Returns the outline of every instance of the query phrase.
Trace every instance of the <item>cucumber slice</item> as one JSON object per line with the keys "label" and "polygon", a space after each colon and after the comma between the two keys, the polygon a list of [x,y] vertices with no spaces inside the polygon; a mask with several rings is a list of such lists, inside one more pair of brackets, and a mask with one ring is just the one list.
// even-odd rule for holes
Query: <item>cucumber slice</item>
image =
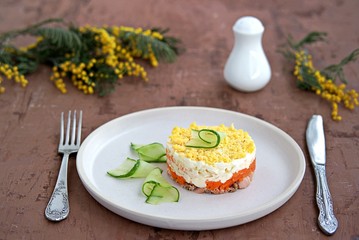
{"label": "cucumber slice", "polygon": [[149,182],[144,182],[142,186],[142,191],[146,197],[149,197],[152,191],[157,184],[158,186],[158,183],[154,181],[147,181]]}
{"label": "cucumber slice", "polygon": [[134,159],[129,158],[125,158],[127,159],[120,165],[118,167],[107,172],[110,176],[118,178],[125,178],[130,176],[135,172],[139,165],[139,162]]}
{"label": "cucumber slice", "polygon": [[131,148],[136,151],[143,146],[145,145],[143,144],[137,144],[131,143]]}
{"label": "cucumber slice", "polygon": [[146,202],[147,203],[156,205],[157,204],[165,202],[178,202],[179,200],[179,193],[178,189],[172,186],[168,187],[164,187],[158,184],[159,185],[155,185],[150,195],[150,196],[147,197]]}
{"label": "cucumber slice", "polygon": [[216,131],[207,129],[203,129],[198,132],[198,137],[202,140],[208,143],[215,143],[219,140],[218,139],[220,140],[220,136],[219,135]]}
{"label": "cucumber slice", "polygon": [[220,142],[221,138],[221,137],[220,133],[214,130],[208,129],[202,129],[200,130],[192,130],[191,135],[192,138],[187,142],[186,147],[201,148],[214,148],[218,146]]}
{"label": "cucumber slice", "polygon": [[139,165],[136,171],[131,176],[131,178],[143,178],[147,177],[150,172],[154,169],[156,168],[156,166],[145,161],[138,159],[140,160],[136,160],[139,162]]}
{"label": "cucumber slice", "polygon": [[169,187],[171,186],[163,176],[162,173],[162,169],[161,169],[157,167],[151,171],[146,178],[142,186],[142,192],[147,196],[149,196],[153,189],[155,185],[159,184],[160,185],[164,187]]}
{"label": "cucumber slice", "polygon": [[171,186],[171,184],[167,182],[167,180],[163,177],[162,172],[164,171],[158,167],[156,167],[149,173],[145,180],[145,182],[152,182],[152,181],[157,183],[165,187]]}
{"label": "cucumber slice", "polygon": [[143,178],[145,177],[156,167],[146,162],[141,160],[137,160],[129,158],[127,158],[121,165],[114,169],[107,172],[110,176],[117,178]]}
{"label": "cucumber slice", "polygon": [[166,151],[163,145],[159,143],[155,142],[150,144],[144,145],[131,143],[131,148],[135,151],[136,151],[139,156],[140,159],[147,162],[166,162]]}
{"label": "cucumber slice", "polygon": [[145,181],[142,186],[142,191],[147,198],[145,203],[156,204],[163,202],[178,202],[179,198],[179,193],[178,189],[173,186],[169,183],[167,181],[163,176],[162,174],[162,170],[159,168],[154,168],[149,174],[146,178]]}
{"label": "cucumber slice", "polygon": [[179,190],[173,186],[163,177],[161,169],[150,163],[151,162],[166,162],[166,151],[163,145],[157,142],[145,145],[131,143],[131,148],[138,153],[140,159],[137,160],[128,158],[118,167],[107,172],[110,176],[123,179],[130,178],[146,178],[142,186],[142,191],[147,198],[145,203],[158,204],[162,202],[179,202]]}

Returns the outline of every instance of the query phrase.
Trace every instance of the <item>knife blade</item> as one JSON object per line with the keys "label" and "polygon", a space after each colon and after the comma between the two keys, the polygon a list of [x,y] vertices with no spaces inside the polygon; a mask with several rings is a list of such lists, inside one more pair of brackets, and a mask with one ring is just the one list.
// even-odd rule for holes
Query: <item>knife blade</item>
{"label": "knife blade", "polygon": [[326,163],[325,140],[323,124],[323,118],[319,115],[313,115],[309,121],[306,132],[306,137],[307,145],[314,170],[316,178],[317,187],[316,192],[316,200],[318,207],[319,211],[318,222],[320,228],[325,234],[330,235],[334,234],[338,227],[338,222],[334,214],[333,208],[333,204],[327,181],[325,165]]}

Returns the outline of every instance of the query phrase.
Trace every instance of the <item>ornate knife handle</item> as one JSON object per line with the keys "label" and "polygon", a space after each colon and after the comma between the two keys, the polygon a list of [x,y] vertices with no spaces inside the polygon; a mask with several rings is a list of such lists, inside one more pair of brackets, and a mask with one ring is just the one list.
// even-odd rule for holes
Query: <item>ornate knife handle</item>
{"label": "ornate knife handle", "polygon": [[338,222],[334,214],[332,200],[330,192],[328,186],[326,177],[325,166],[323,165],[315,165],[314,169],[316,177],[317,185],[316,199],[319,210],[318,223],[323,232],[329,235],[334,234],[338,226]]}
{"label": "ornate knife handle", "polygon": [[48,220],[55,221],[60,221],[64,219],[68,216],[69,212],[68,190],[67,189],[67,177],[68,161],[69,155],[68,153],[64,153],[59,173],[55,187],[55,188],[50,199],[48,204],[45,210],[45,215]]}

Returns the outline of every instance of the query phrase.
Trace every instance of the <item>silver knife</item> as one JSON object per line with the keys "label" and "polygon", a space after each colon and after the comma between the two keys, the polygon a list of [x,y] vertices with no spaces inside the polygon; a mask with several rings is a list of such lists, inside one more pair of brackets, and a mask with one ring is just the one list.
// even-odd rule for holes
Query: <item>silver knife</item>
{"label": "silver knife", "polygon": [[314,169],[317,184],[316,199],[319,210],[318,223],[321,229],[325,234],[330,235],[334,234],[338,226],[338,222],[334,214],[333,208],[333,204],[326,177],[325,163],[326,163],[325,141],[323,123],[323,118],[319,115],[313,115],[309,121],[308,126],[306,132],[306,138],[310,156]]}

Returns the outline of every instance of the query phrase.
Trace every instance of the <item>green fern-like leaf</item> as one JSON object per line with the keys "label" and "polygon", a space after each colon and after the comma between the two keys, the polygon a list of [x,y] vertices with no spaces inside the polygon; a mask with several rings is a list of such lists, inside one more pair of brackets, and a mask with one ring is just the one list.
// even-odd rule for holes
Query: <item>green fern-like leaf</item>
{"label": "green fern-like leaf", "polygon": [[4,63],[7,64],[11,63],[12,55],[11,53],[2,48],[0,48],[0,63]]}
{"label": "green fern-like leaf", "polygon": [[311,72],[309,67],[306,66],[302,66],[300,70],[300,74],[303,78],[303,80],[297,80],[297,87],[303,90],[310,90],[314,87],[316,89],[321,89],[321,85],[320,85],[315,77]]}
{"label": "green fern-like leaf", "polygon": [[358,48],[353,51],[347,56],[341,60],[338,64],[333,64],[328,66],[322,70],[321,69],[322,74],[323,74],[333,81],[336,81],[337,78],[342,82],[346,84],[347,82],[346,78],[345,77],[343,67],[347,64],[351,62],[355,62],[359,56],[359,48]]}
{"label": "green fern-like leaf", "polygon": [[164,42],[160,41],[156,39],[153,39],[150,43],[152,47],[154,53],[157,59],[162,59],[167,62],[174,62],[176,59],[176,52],[168,45]]}
{"label": "green fern-like leaf", "polygon": [[[149,55],[149,50],[148,46],[150,46],[154,54],[158,60],[163,60],[167,62],[171,62],[175,61],[177,55],[176,50],[173,46],[179,42],[174,42],[174,38],[166,38],[162,41],[158,39],[151,36],[147,36],[142,34],[138,34],[133,32],[124,32],[121,36],[123,43],[131,47],[131,48],[135,48],[141,51],[143,55]],[[171,45],[165,42],[166,40],[173,44]]]}
{"label": "green fern-like leaf", "polygon": [[4,43],[5,42],[17,37],[17,36],[29,34],[37,32],[35,31],[46,24],[57,23],[63,23],[65,22],[61,19],[55,18],[51,18],[32,25],[28,27],[21,29],[10,31],[3,33],[0,34],[0,48]]}
{"label": "green fern-like leaf", "polygon": [[38,36],[42,36],[53,44],[58,48],[79,49],[81,46],[81,41],[78,35],[74,32],[70,30],[62,28],[36,28],[30,33],[33,35]]}
{"label": "green fern-like leaf", "polygon": [[[310,33],[303,38],[303,39],[296,43],[291,43],[294,48],[298,50],[299,49],[303,47],[305,45],[311,44],[320,41],[325,41],[325,37],[327,36],[327,33],[323,32],[310,32]],[[293,41],[292,39],[289,41]]]}

